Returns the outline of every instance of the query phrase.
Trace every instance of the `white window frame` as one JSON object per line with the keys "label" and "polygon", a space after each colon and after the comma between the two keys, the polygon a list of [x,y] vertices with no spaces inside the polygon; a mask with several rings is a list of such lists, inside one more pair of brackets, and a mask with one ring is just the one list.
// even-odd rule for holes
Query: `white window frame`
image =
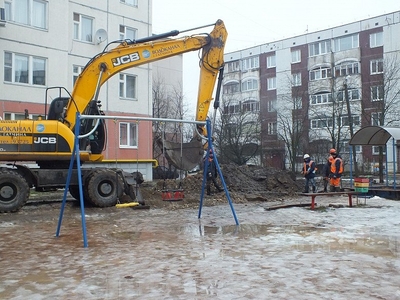
{"label": "white window frame", "polygon": [[[349,127],[349,119],[347,115],[342,115],[340,118],[340,125],[343,127]],[[353,126],[359,126],[360,124],[360,116],[358,115],[352,115]]]}
{"label": "white window frame", "polygon": [[277,99],[270,99],[272,100],[268,100],[267,103],[267,111],[270,112],[275,112],[276,110]]}
{"label": "white window frame", "polygon": [[259,101],[252,99],[253,100],[249,100],[242,102],[242,112],[259,112]]}
{"label": "white window frame", "polygon": [[[342,141],[341,144],[340,148],[342,153],[350,153],[350,148],[349,141]],[[355,145],[355,149],[356,153],[362,153],[362,146],[360,145]]]}
{"label": "white window frame", "polygon": [[242,70],[245,71],[247,70],[259,68],[259,56],[252,56],[254,57],[249,57],[242,60]]}
{"label": "white window frame", "polygon": [[374,112],[372,113],[371,114],[371,125],[373,126],[382,126],[383,124],[382,125],[380,124],[380,120],[382,115],[382,112]]}
{"label": "white window frame", "polygon": [[120,0],[120,2],[130,6],[137,7],[138,7],[138,0]]}
{"label": "white window frame", "polygon": [[120,40],[128,40],[135,41],[137,37],[137,29],[132,27],[129,27],[124,25],[120,25],[119,28]]}
{"label": "white window frame", "polygon": [[269,77],[271,78],[267,78],[267,90],[276,90],[276,77]]}
{"label": "white window frame", "polygon": [[243,92],[255,90],[258,90],[258,80],[256,79],[247,79],[243,81],[242,82],[241,87],[241,91]]}
{"label": "white window frame", "polygon": [[[17,84],[23,84],[37,86],[45,86],[47,81],[47,58],[17,53],[5,51],[4,54],[4,82],[12,83]],[[25,68],[23,70],[22,67],[18,69],[17,65],[22,65],[18,62],[18,58],[26,60]],[[26,81],[21,81],[17,80],[18,73],[23,73],[21,72],[25,72]],[[45,67],[38,70],[35,70],[35,65],[39,63]],[[11,55],[11,64],[6,64],[6,55],[9,56]],[[38,71],[44,73],[44,76],[40,76],[36,78],[35,73]],[[35,78],[37,79],[43,77],[43,80],[39,83],[35,82]]]}
{"label": "white window frame", "polygon": [[379,85],[377,86],[371,86],[371,101],[382,101],[384,98],[384,89],[383,85]]}
{"label": "white window frame", "polygon": [[294,109],[302,109],[302,97],[294,97],[293,99]]}
{"label": "white window frame", "polygon": [[[17,5],[23,2],[13,1],[5,1],[5,8],[6,20],[19,24],[23,24],[34,28],[43,29],[48,29],[48,2],[41,0],[25,0],[25,4],[24,8]],[[18,14],[24,14],[24,20],[18,19]]]}
{"label": "white window frame", "polygon": [[228,73],[233,72],[241,71],[240,70],[240,65],[239,61],[234,61],[226,63],[226,69]]}
{"label": "white window frame", "polygon": [[240,91],[240,83],[236,81],[232,81],[225,84],[224,83],[223,90],[223,94],[230,94],[239,93]]}
{"label": "white window frame", "polygon": [[323,80],[321,79],[331,78],[332,76],[332,69],[329,67],[318,67],[311,70],[310,71],[310,81]]}
{"label": "white window frame", "polygon": [[292,50],[291,53],[291,63],[294,64],[292,63],[297,63],[301,62],[301,50],[299,49],[295,50]]}
{"label": "white window frame", "polygon": [[138,146],[138,124],[136,123],[124,122],[120,122],[119,125],[119,147],[122,148],[137,148]]}
{"label": "white window frame", "polygon": [[309,55],[310,57],[320,55],[326,54],[331,52],[331,41],[329,40],[323,40],[325,41],[320,41],[309,45]]}
{"label": "white window frame", "polygon": [[353,35],[349,35],[341,37],[335,39],[335,50],[336,52],[348,50],[356,48],[360,47],[359,46],[359,35],[357,34],[351,34]]}
{"label": "white window frame", "polygon": [[[359,89],[348,89],[348,95],[349,101],[356,100],[360,100],[361,98],[361,90]],[[338,101],[344,101],[346,100],[345,95],[345,90],[341,90],[336,93],[336,97]]]}
{"label": "white window frame", "polygon": [[384,69],[383,63],[383,59],[375,59],[370,61],[370,73],[371,75],[376,74],[382,74],[383,72],[383,67]]}
{"label": "white window frame", "polygon": [[73,82],[72,82],[74,87],[76,81],[84,68],[83,66],[73,65],[73,69],[72,74],[73,72],[73,79],[72,77]]}
{"label": "white window frame", "polygon": [[311,119],[310,121],[311,129],[318,129],[331,127],[333,126],[333,122],[332,118],[317,118],[315,119]]}
{"label": "white window frame", "polygon": [[267,68],[271,68],[276,67],[276,55],[274,54],[275,55],[271,55],[267,56],[266,60],[267,64]]}
{"label": "white window frame", "polygon": [[[381,146],[372,146],[372,154],[375,155],[379,155],[379,147]],[[384,146],[382,146],[383,149],[383,153],[385,156],[386,152],[386,147]]]}
{"label": "white window frame", "polygon": [[332,94],[328,92],[327,93],[323,93],[311,95],[311,105],[316,105],[330,103],[332,102]]}
{"label": "white window frame", "polygon": [[[120,73],[119,76],[119,97],[123,99],[133,100],[137,100],[137,76],[132,74]],[[134,88],[133,93],[128,93],[127,89],[129,85],[128,83],[129,79],[133,81],[129,83],[133,84]]]}
{"label": "white window frame", "polygon": [[301,86],[302,84],[301,77],[301,73],[293,73],[292,76],[292,85],[293,87],[297,86]]}
{"label": "white window frame", "polygon": [[[20,113],[4,112],[3,116],[3,120],[23,120],[25,119],[25,115],[24,113]],[[28,117],[31,120],[38,120],[40,114],[29,114]]]}
{"label": "white window frame", "polygon": [[277,122],[268,122],[268,127],[267,129],[268,135],[276,135],[277,133]]}
{"label": "white window frame", "polygon": [[370,42],[370,48],[373,48],[383,46],[383,32],[381,31],[382,32],[371,33],[370,36],[369,40]]}
{"label": "white window frame", "polygon": [[354,61],[345,61],[347,62],[343,62],[335,66],[335,76],[337,77],[350,75],[355,74],[359,74],[359,68],[360,70],[359,63],[360,62]]}
{"label": "white window frame", "polygon": [[[93,43],[93,34],[94,22],[94,18],[84,15],[77,13],[73,13],[73,36],[74,40],[76,40],[89,43]],[[86,30],[84,23],[87,23],[85,22],[90,22],[90,32],[85,32]]]}

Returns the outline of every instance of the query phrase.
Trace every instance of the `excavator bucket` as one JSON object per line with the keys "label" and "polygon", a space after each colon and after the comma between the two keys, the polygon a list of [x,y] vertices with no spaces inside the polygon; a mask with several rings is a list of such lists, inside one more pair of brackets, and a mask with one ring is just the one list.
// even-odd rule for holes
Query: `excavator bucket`
{"label": "excavator bucket", "polygon": [[[188,171],[194,168],[201,163],[204,152],[202,143],[200,139],[195,138],[191,141],[183,144],[170,141],[164,141],[164,147],[163,152],[169,163],[173,165],[177,168],[181,170]],[[162,148],[162,140],[160,144]]]}

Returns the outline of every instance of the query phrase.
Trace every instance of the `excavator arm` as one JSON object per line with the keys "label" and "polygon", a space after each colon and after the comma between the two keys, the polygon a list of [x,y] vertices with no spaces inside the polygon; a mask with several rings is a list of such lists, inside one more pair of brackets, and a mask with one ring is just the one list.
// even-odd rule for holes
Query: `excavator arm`
{"label": "excavator arm", "polygon": [[[111,50],[103,52],[94,57],[86,66],[80,75],[75,84],[72,94],[65,111],[63,121],[71,129],[75,126],[76,112],[84,113],[91,100],[96,100],[100,86],[114,75],[126,69],[192,51],[201,50],[199,90],[197,102],[196,121],[202,121],[206,120],[218,72],[224,63],[224,48],[227,37],[227,33],[223,20],[219,20],[214,24],[214,28],[211,33],[195,35],[174,39],[166,39],[167,34],[160,35],[161,37],[154,36],[131,42],[125,41],[115,48]],[[179,34],[179,31],[172,31],[169,36]]]}

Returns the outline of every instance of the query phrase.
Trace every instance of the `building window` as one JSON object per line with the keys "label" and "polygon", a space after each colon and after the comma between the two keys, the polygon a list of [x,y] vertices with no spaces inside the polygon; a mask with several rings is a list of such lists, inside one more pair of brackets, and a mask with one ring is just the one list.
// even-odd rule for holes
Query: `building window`
{"label": "building window", "polygon": [[321,104],[332,102],[332,94],[330,93],[323,93],[319,94],[311,95],[311,103],[312,105]]}
{"label": "building window", "polygon": [[314,69],[310,71],[310,81],[323,79],[327,78],[330,78],[332,75],[331,68],[327,67],[320,67],[318,68],[314,68]]}
{"label": "building window", "polygon": [[296,63],[301,62],[301,51],[299,50],[294,50],[292,51],[291,52],[291,63]]}
{"label": "building window", "polygon": [[296,74],[292,74],[292,86],[301,86],[302,82],[301,84],[301,73],[294,73]]}
{"label": "building window", "polygon": [[[4,120],[22,120],[26,119],[26,118],[25,114],[17,113],[5,112],[4,115]],[[29,119],[34,120],[38,120],[38,119],[40,115],[38,114],[29,114],[28,117]]]}
{"label": "building window", "polygon": [[381,122],[382,114],[382,112],[374,112],[376,113],[371,113],[371,125],[374,126],[382,126],[383,124],[383,122]]}
{"label": "building window", "polygon": [[8,21],[12,21],[18,23],[38,28],[45,29],[47,28],[47,2],[39,0],[20,0],[16,1],[5,1],[6,18]]}
{"label": "building window", "polygon": [[239,61],[232,61],[234,62],[229,62],[226,64],[226,68],[228,73],[231,72],[235,72],[240,70],[240,66]]}
{"label": "building window", "polygon": [[9,82],[16,83],[20,83],[34,85],[46,85],[46,59],[32,56],[13,53],[9,52],[4,52],[4,81]]}
{"label": "building window", "polygon": [[377,155],[379,154],[380,147],[384,148],[383,149],[383,154],[386,154],[386,147],[382,146],[372,146],[372,154]]}
{"label": "building window", "polygon": [[358,34],[355,34],[347,36],[338,38],[335,39],[335,51],[343,51],[359,47],[359,38]]}
{"label": "building window", "polygon": [[277,123],[275,122],[269,122],[268,125],[268,135],[276,135],[277,133]]}
{"label": "building window", "polygon": [[74,39],[77,40],[88,42],[93,42],[93,19],[86,16],[81,15],[77,13],[73,13],[74,33]]}
{"label": "building window", "polygon": [[119,123],[119,138],[120,142],[119,144],[120,148],[128,148],[137,147],[137,143],[138,129],[137,123],[126,123],[123,122]]}
{"label": "building window", "polygon": [[294,97],[293,100],[294,108],[295,110],[303,108],[302,107],[302,98],[300,97]]}
{"label": "building window", "polygon": [[258,112],[259,110],[259,102],[254,100],[247,100],[249,101],[245,101],[242,105],[242,112]]}
{"label": "building window", "polygon": [[276,77],[271,77],[273,78],[268,78],[267,81],[267,90],[275,90],[276,88]]}
{"label": "building window", "polygon": [[269,55],[271,56],[267,56],[267,68],[271,68],[276,67],[276,56],[274,55]]}
{"label": "building window", "polygon": [[[348,89],[348,100],[360,100],[360,96],[361,94],[359,89]],[[343,91],[338,91],[336,94],[338,102],[339,101],[341,101],[346,100],[345,96],[345,90],[341,90]]]}
{"label": "building window", "polygon": [[126,40],[135,41],[136,39],[137,33],[137,29],[121,25],[120,26],[120,40]]}
{"label": "building window", "polygon": [[[341,116],[340,119],[340,125],[343,126],[348,127],[349,125],[349,119],[347,115],[345,116]],[[353,126],[359,126],[360,124],[360,117],[355,115],[353,115],[352,118],[352,122]]]}
{"label": "building window", "polygon": [[384,89],[383,85],[378,85],[380,86],[372,86],[371,89],[371,100],[374,101],[379,101],[384,99]]}
{"label": "building window", "polygon": [[353,74],[358,74],[359,72],[359,62],[355,61],[346,61],[348,62],[343,62],[335,66],[335,75],[336,77],[345,76]]}
{"label": "building window", "polygon": [[229,105],[224,107],[224,114],[235,114],[240,113],[240,106],[239,104],[235,104],[233,105]]}
{"label": "building window", "polygon": [[259,68],[259,57],[257,56],[253,56],[255,57],[250,57],[243,60],[242,63],[242,69],[243,71],[256,68]]}
{"label": "building window", "polygon": [[74,87],[75,83],[83,69],[83,67],[81,66],[73,65],[73,85]]}
{"label": "building window", "polygon": [[310,57],[313,56],[325,54],[331,52],[331,45],[329,40],[324,40],[326,41],[317,42],[309,45],[309,55]]}
{"label": "building window", "polygon": [[311,128],[314,129],[320,129],[324,128],[331,127],[333,126],[333,122],[332,118],[323,118],[321,119],[312,119],[311,122]]}
{"label": "building window", "polygon": [[229,82],[223,86],[223,94],[233,94],[239,92],[240,92],[240,86],[238,82]]}
{"label": "building window", "polygon": [[258,88],[258,81],[255,79],[250,79],[242,82],[242,92],[246,91],[257,90]]}
{"label": "building window", "polygon": [[[349,145],[349,141],[344,141],[340,143],[340,148],[342,153],[349,153],[350,151],[350,147],[353,147]],[[356,153],[361,153],[362,151],[362,147],[359,145],[355,145],[355,149]]]}
{"label": "building window", "polygon": [[268,100],[267,103],[267,111],[270,112],[275,112],[276,110],[277,99],[271,99],[273,100]]}
{"label": "building window", "polygon": [[370,63],[370,74],[379,74],[383,73],[383,59],[377,59],[375,60],[371,60]]}
{"label": "building window", "polygon": [[138,0],[120,0],[121,3],[124,3],[131,6],[138,7]]}
{"label": "building window", "polygon": [[379,47],[379,46],[383,46],[383,32],[376,32],[378,33],[374,33],[370,34],[370,48]]}
{"label": "building window", "polygon": [[133,75],[123,74],[119,74],[119,94],[120,98],[131,99],[136,99],[136,84],[137,76]]}

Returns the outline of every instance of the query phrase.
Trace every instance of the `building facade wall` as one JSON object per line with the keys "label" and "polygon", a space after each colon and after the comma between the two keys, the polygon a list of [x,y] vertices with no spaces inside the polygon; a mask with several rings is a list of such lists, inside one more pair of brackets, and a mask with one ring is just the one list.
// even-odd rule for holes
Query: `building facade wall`
{"label": "building facade wall", "polygon": [[[331,101],[320,101],[320,99],[328,99],[327,94],[333,97],[343,97],[350,90],[349,106],[354,125],[354,132],[364,126],[373,125],[376,114],[381,108],[383,101],[372,101],[371,96],[371,87],[382,83],[384,76],[382,72],[372,73],[371,61],[381,60],[386,61],[388,57],[395,61],[400,57],[400,43],[398,37],[400,33],[400,11],[395,12],[315,32],[310,33],[226,54],[225,59],[227,65],[235,61],[242,62],[258,51],[260,58],[259,78],[260,84],[260,92],[259,99],[262,131],[263,153],[278,152],[280,156],[284,158],[286,167],[288,167],[288,148],[282,142],[282,122],[281,117],[289,118],[294,125],[301,117],[304,123],[303,129],[306,133],[301,149],[303,153],[311,151],[323,141],[327,142],[326,147],[332,147],[334,134],[325,128],[314,128],[315,125],[321,123],[322,116],[328,116],[324,122],[328,125],[329,114],[334,108],[338,118],[338,122],[344,122],[348,116],[346,101],[340,100],[340,107],[332,108]],[[376,149],[370,146],[357,147],[357,161],[368,163],[376,160]],[[342,152],[345,156],[349,154],[348,141],[351,137],[348,126],[343,126],[338,136],[342,143]],[[301,107],[294,107],[291,113],[287,113],[288,107],[286,99],[298,97],[302,98]],[[383,32],[383,45],[370,45],[370,37]],[[276,65],[272,68],[268,68],[265,61],[269,55],[275,55]],[[267,83],[270,77],[276,77],[276,86],[273,90],[268,88]],[[263,164],[272,165],[277,163],[269,160],[276,156],[267,154],[263,160]],[[295,50],[300,50],[300,61],[293,62],[291,56]],[[340,66],[350,65],[354,69],[340,70]],[[271,130],[271,124],[277,122],[276,131]],[[300,75],[301,81],[291,85],[289,80],[299,80]],[[302,153],[297,153],[300,168]],[[241,70],[237,70],[235,77],[240,78]],[[231,76],[228,69],[225,73],[226,79]],[[396,93],[392,91],[392,98],[397,97]],[[271,101],[276,104],[271,109]],[[326,159],[321,156],[316,158],[321,160]],[[310,99],[316,99],[321,102],[314,102]],[[322,78],[311,78],[315,75]],[[223,94],[222,100],[228,96]],[[238,97],[242,94],[238,91]]]}

